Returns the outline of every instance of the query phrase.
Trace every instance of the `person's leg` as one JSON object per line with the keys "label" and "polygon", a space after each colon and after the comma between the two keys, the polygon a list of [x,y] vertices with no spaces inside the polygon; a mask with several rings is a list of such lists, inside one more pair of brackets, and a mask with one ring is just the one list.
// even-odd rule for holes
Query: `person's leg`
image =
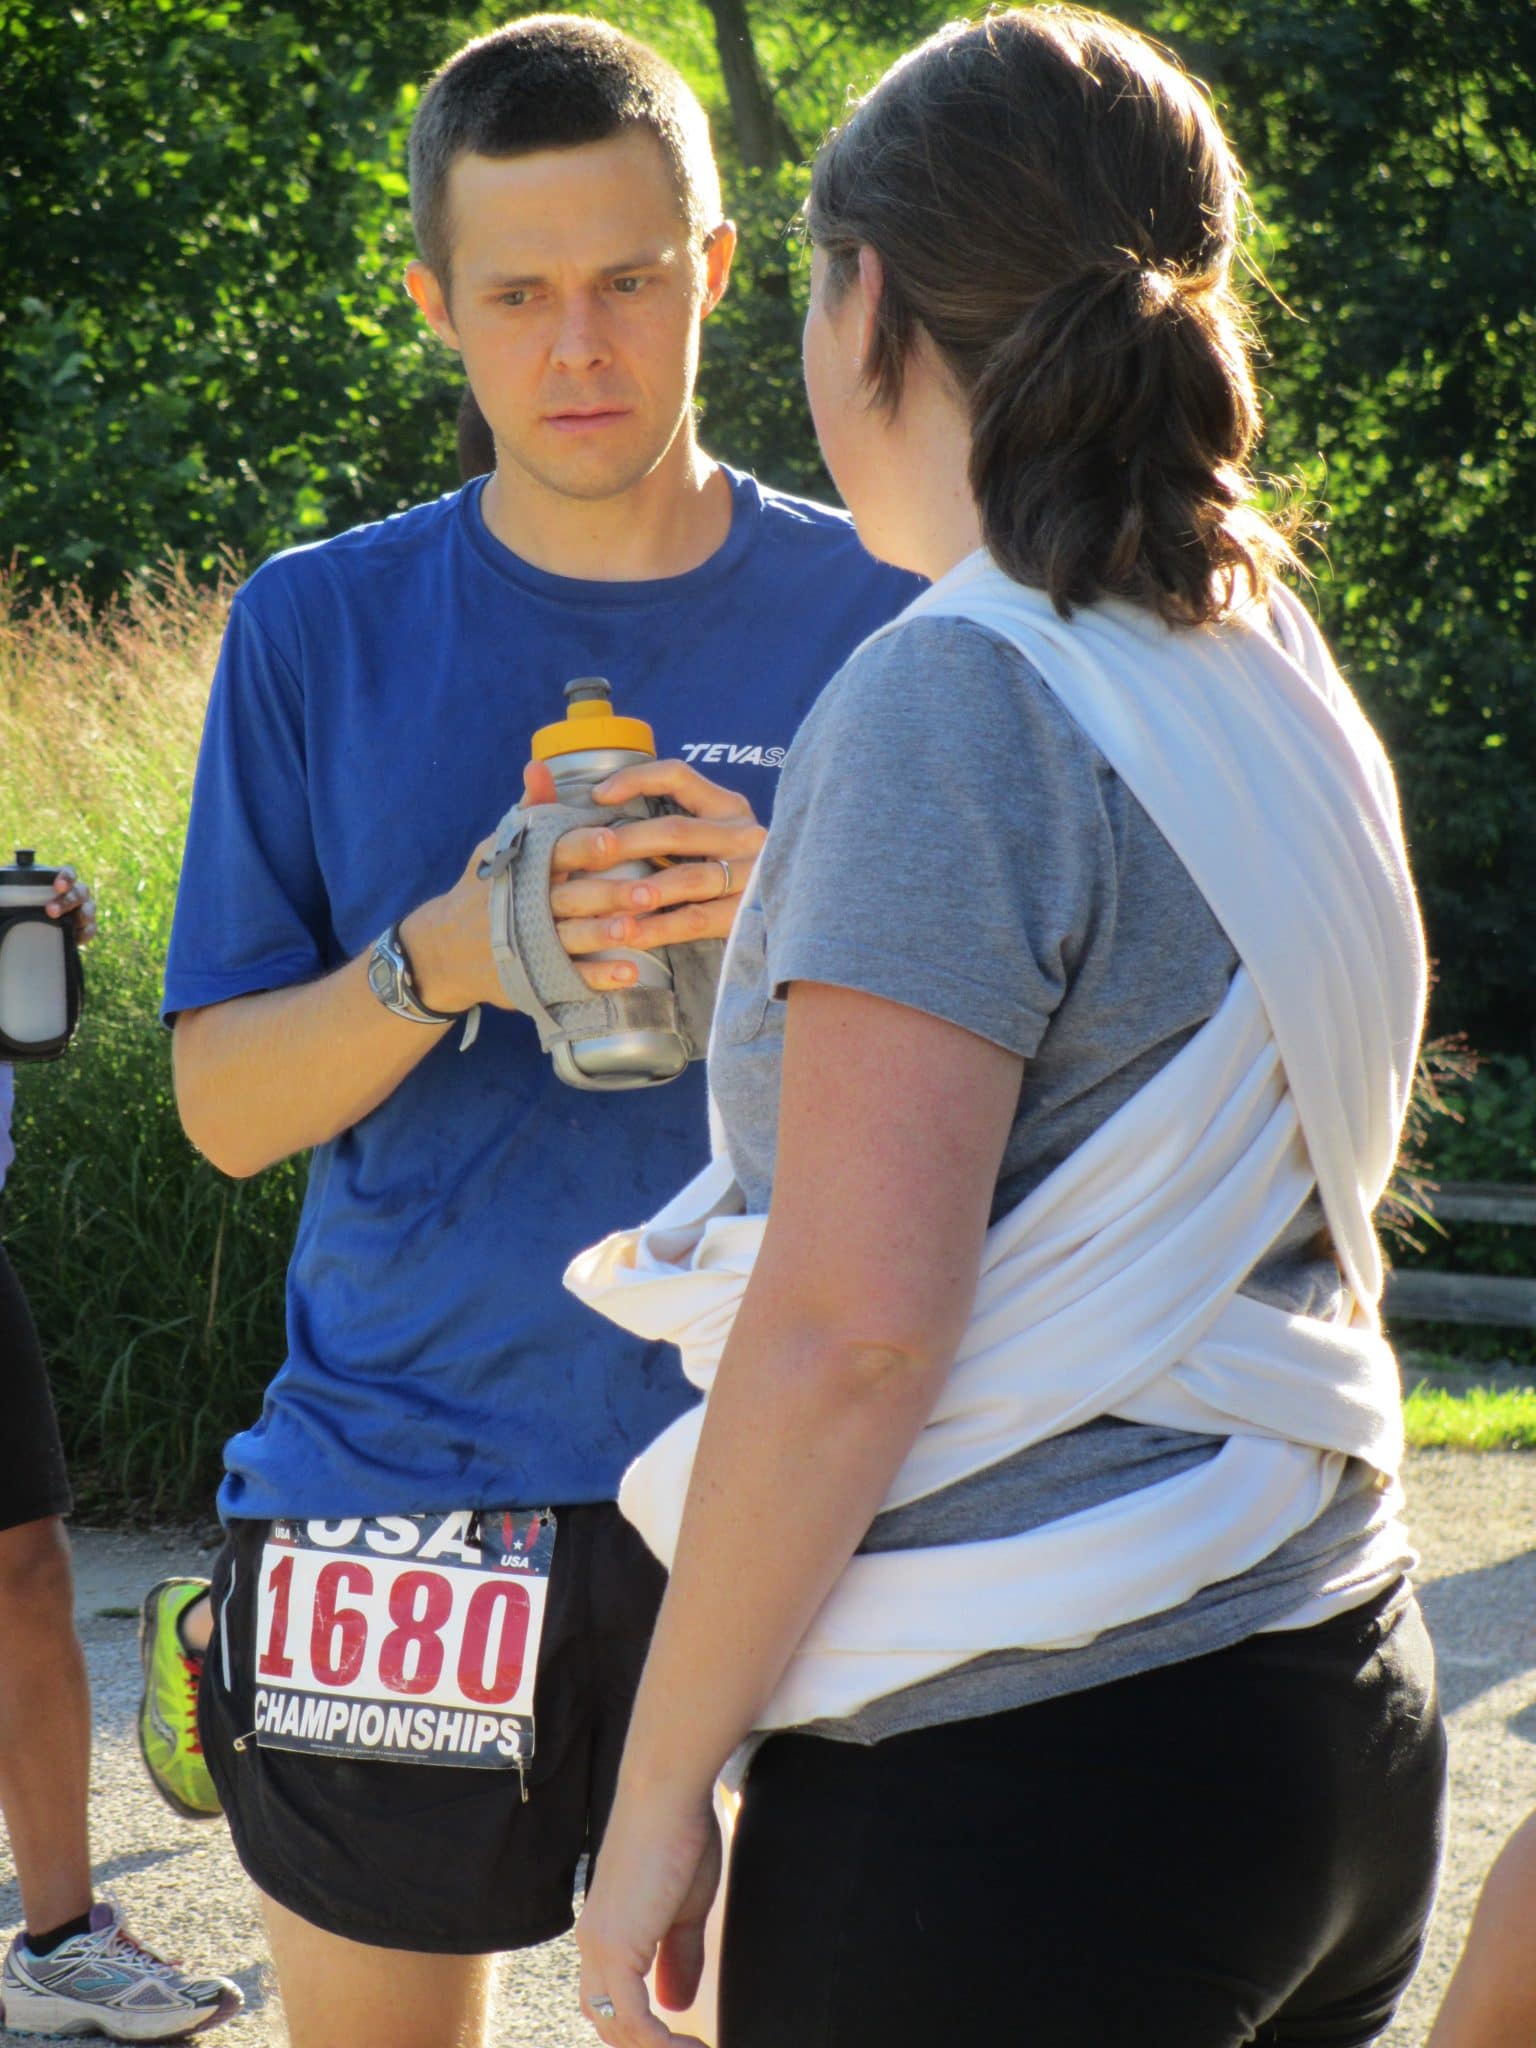
{"label": "person's leg", "polygon": [[491,1957],[426,1954],[367,1946],[318,1929],[264,1895],[262,1906],[288,2030],[290,2048],[353,2048],[365,2041],[369,2048],[480,2048],[485,2039],[493,1967]]}
{"label": "person's leg", "polygon": [[200,1656],[206,1655],[212,1632],[212,1609],[210,1595],[205,1591],[198,1599],[190,1603],[183,1611],[180,1621],[181,1634],[187,1648]]}
{"label": "person's leg", "polygon": [[0,1792],[28,1930],[39,1936],[89,1912],[92,1900],[87,1818],[90,1741],[90,1702],[83,1652],[75,1631],[68,1541],[61,1520],[50,1516],[0,1531]]}
{"label": "person's leg", "polygon": [[1528,2048],[1536,2038],[1536,1952],[1532,1931],[1536,1921],[1536,1816],[1534,1812],[1507,1842],[1486,1878],[1462,1954],[1426,2048]]}
{"label": "person's leg", "polygon": [[0,1807],[9,1833],[29,1932],[47,1935],[84,1915],[92,1905],[86,1816],[89,1770],[90,1704],[83,1654],[75,1632],[69,1548],[62,1521],[72,1504],[60,1434],[37,1332],[18,1278],[0,1246],[0,1394],[6,1418],[0,1437]]}
{"label": "person's leg", "polygon": [[19,2034],[102,2033],[116,2039],[176,2039],[229,2017],[243,2003],[237,1986],[225,1979],[186,1974],[135,1939],[115,1904],[93,1900],[88,1841],[90,1699],[83,1653],[75,1632],[69,1549],[62,1522],[71,1502],[57,1421],[34,1325],[14,1272],[0,1247],[0,1389],[8,1426],[0,1436],[0,1801],[18,1874],[26,1924],[0,1960],[0,1999],[6,2031]]}

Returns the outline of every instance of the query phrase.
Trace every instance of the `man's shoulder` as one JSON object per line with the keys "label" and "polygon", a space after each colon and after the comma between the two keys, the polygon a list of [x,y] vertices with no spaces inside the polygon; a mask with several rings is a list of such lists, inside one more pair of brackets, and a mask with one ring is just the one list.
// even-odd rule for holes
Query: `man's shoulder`
{"label": "man's shoulder", "polygon": [[827,548],[865,553],[850,515],[842,508],[776,488],[755,477],[742,475],[736,481],[755,493],[760,507],[760,534],[771,542],[812,552]]}
{"label": "man's shoulder", "polygon": [[866,550],[850,515],[842,508],[782,490],[749,477],[739,480],[756,493],[760,512],[756,534],[759,560],[772,560],[778,570],[810,576],[822,572],[847,594],[861,589],[875,598],[885,617],[902,606],[924,587],[921,579],[877,559]]}
{"label": "man's shoulder", "polygon": [[318,599],[329,604],[350,587],[369,591],[382,585],[395,586],[455,544],[463,493],[461,489],[315,541],[289,547],[267,559],[242,586],[238,599],[257,615],[290,616]]}

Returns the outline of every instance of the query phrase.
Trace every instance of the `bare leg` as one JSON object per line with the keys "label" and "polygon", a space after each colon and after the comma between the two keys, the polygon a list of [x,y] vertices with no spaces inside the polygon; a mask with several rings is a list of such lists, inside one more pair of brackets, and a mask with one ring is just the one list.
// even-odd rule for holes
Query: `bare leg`
{"label": "bare leg", "polygon": [[46,1518],[0,1532],[0,1790],[0,1800],[18,1876],[27,1928],[39,1934],[88,1911],[92,1901],[87,1819],[91,1727],[88,1682],[82,1649],[74,1628],[69,1543],[60,1519]]}
{"label": "bare leg", "polygon": [[206,1592],[186,1607],[181,1614],[179,1624],[183,1641],[189,1651],[201,1655],[206,1653],[212,1632],[212,1618],[211,1601]]}
{"label": "bare leg", "polygon": [[1536,1917],[1536,1816],[1534,1812],[1507,1842],[1486,1878],[1462,1955],[1426,2048],[1528,2048],[1536,2038],[1536,1954],[1531,1930]]}
{"label": "bare leg", "polygon": [[494,1960],[485,1956],[460,1957],[391,1950],[357,1943],[322,1931],[264,1896],[262,1904],[292,2048],[425,2048],[484,2048]]}

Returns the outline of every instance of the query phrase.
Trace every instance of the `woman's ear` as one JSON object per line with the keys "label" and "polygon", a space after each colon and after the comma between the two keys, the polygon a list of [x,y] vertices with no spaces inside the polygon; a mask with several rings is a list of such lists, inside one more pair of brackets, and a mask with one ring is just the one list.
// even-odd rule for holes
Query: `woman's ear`
{"label": "woman's ear", "polygon": [[884,272],[881,258],[871,246],[862,244],[858,254],[858,285],[860,297],[860,317],[858,325],[859,358],[858,365],[861,374],[872,359],[874,340],[884,288]]}

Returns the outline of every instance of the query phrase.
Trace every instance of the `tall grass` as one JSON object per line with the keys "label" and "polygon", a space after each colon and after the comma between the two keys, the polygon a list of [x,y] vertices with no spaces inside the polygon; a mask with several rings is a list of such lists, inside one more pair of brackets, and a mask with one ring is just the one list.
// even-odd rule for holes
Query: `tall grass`
{"label": "tall grass", "polygon": [[39,1322],[82,1509],[193,1514],[209,1510],[224,1436],[255,1417],[262,1387],[281,1357],[282,1278],[303,1181],[299,1166],[280,1167],[251,1183],[230,1184],[195,1155],[180,1132],[172,1097],[169,1036],[157,1021],[158,1002],[202,714],[233,574],[211,589],[196,589],[174,568],[103,616],[67,596],[25,613],[0,582],[0,844],[34,845],[47,861],[72,860],[97,888],[102,935],[87,957],[87,1016],[63,1061],[17,1068],[16,1161],[5,1191],[5,1238]]}

